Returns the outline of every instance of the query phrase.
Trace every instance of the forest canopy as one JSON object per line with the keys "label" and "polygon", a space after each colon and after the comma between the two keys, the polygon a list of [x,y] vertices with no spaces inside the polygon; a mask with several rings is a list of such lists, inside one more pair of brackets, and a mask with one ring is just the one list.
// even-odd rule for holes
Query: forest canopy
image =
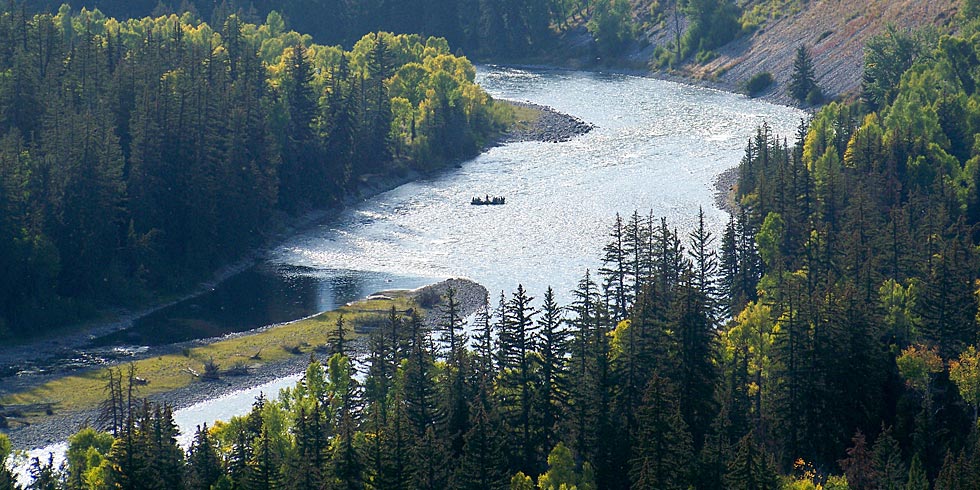
{"label": "forest canopy", "polygon": [[248,24],[231,14],[216,28],[188,14],[118,20],[84,9],[76,13],[64,5],[57,14],[26,16],[16,7],[0,10],[0,271],[0,337],[42,331],[45,326],[78,318],[94,305],[136,302],[146,293],[177,290],[260,244],[269,225],[314,208],[338,204],[367,176],[430,170],[450,160],[474,154],[504,126],[510,110],[496,105],[474,82],[475,70],[467,59],[453,55],[445,39],[379,32],[366,35],[349,50],[314,44],[309,36],[285,29],[282,17],[272,12],[263,24]]}

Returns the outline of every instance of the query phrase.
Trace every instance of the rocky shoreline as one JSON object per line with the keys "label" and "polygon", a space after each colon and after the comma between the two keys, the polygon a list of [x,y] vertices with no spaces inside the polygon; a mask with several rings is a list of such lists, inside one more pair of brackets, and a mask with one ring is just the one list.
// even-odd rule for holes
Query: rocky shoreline
{"label": "rocky shoreline", "polygon": [[[276,379],[302,372],[309,363],[309,353],[295,355],[282,361],[265,364],[244,376],[225,376],[218,380],[206,381],[197,381],[173,391],[151,395],[146,398],[153,403],[168,404],[177,410],[236,391],[244,390],[270,382]],[[36,423],[6,431],[15,449],[35,449],[66,440],[70,435],[91,424],[98,418],[98,410],[85,410],[73,412],[56,413]],[[485,304],[488,292],[482,285],[468,279],[449,279],[413,291],[414,296],[418,298],[428,295],[444,296],[449,287],[456,289],[456,298],[463,316],[472,315]],[[436,306],[432,311],[437,313],[426,316],[425,323],[429,328],[436,328],[442,321],[441,310]],[[196,345],[221,340],[217,338],[204,341],[196,341]],[[324,353],[312,353],[325,362]],[[251,333],[275,327],[263,327]]]}
{"label": "rocky shoreline", "polygon": [[731,215],[735,215],[738,211],[738,206],[735,200],[735,189],[738,183],[739,167],[737,166],[726,170],[717,176],[714,182],[715,196],[715,203],[718,208],[725,211]]}
{"label": "rocky shoreline", "polygon": [[506,100],[505,102],[514,106],[533,109],[541,112],[540,117],[528,127],[515,128],[508,132],[504,138],[502,143],[514,142],[535,141],[556,143],[568,141],[578,136],[586,134],[596,127],[578,118],[558,111],[553,108],[524,101],[514,101]]}

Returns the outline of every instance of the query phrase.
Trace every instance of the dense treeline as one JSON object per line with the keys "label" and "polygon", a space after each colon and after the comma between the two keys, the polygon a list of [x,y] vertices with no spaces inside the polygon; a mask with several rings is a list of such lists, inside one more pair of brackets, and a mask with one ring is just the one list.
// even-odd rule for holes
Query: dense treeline
{"label": "dense treeline", "polygon": [[[977,249],[980,238],[980,154],[974,136],[980,132],[977,83],[976,22],[967,23],[961,36],[910,34],[889,28],[866,48],[865,97],[867,104],[829,104],[801,128],[793,145],[763,127],[750,143],[740,169],[738,193],[744,216],[729,225],[722,255],[731,256],[740,235],[754,236],[760,260],[750,268],[758,284],[735,282],[730,306],[741,314],[722,338],[728,352],[745,352],[753,395],[749,412],[754,431],[785,469],[798,457],[815,464],[818,471],[830,471],[838,460],[853,488],[926,488],[930,480],[937,489],[973,488],[978,478],[977,397],[978,287],[980,276]],[[734,260],[727,270],[744,271]]]}
{"label": "dense treeline", "polygon": [[[148,488],[146,482],[160,482],[160,488],[502,488],[561,488],[686,488],[694,483],[709,489],[741,480],[743,471],[777,477],[769,462],[753,457],[739,464],[735,450],[758,452],[758,444],[734,426],[721,432],[710,429],[718,421],[714,385],[721,380],[716,369],[717,266],[712,236],[702,224],[688,237],[681,236],[662,219],[634,214],[627,220],[616,219],[598,278],[585,273],[568,308],[559,307],[550,288],[538,303],[520,285],[512,295],[502,293],[495,309],[488,303],[466,330],[451,289],[440,307],[443,320],[435,331],[426,330],[417,315],[392,310],[367,339],[363,363],[355,363],[341,324],[327,365],[313,359],[298,386],[281,392],[276,400],[258,398],[250,414],[198,430],[186,456],[176,445],[176,430],[168,409],[133,402],[115,375],[111,381],[103,435],[87,429],[72,438],[68,466],[61,472],[38,460],[33,470],[36,481],[68,488]],[[707,466],[715,469],[724,455],[731,455],[731,470],[700,472],[699,455],[711,453]]]}
{"label": "dense treeline", "polygon": [[[162,2],[155,0],[96,0],[67,2],[76,8],[97,8],[108,15],[120,18],[130,18],[173,13],[181,14],[188,11],[205,20],[220,22],[232,13],[255,22],[274,11],[281,13],[292,29],[311,34],[318,43],[351,45],[367,33],[379,31],[432,35],[446,38],[453,45],[473,54],[517,56],[547,46],[555,39],[552,24],[562,26],[570,16],[582,16],[588,2],[584,0],[540,0],[526,1],[504,0],[297,0],[278,1],[258,0],[224,0],[220,2],[193,0]],[[35,9],[57,9],[61,0],[42,5],[34,5]]]}
{"label": "dense treeline", "polygon": [[[739,169],[736,211],[720,237],[712,237],[702,221],[685,237],[661,219],[636,213],[613,223],[597,276],[586,272],[567,307],[557,305],[550,290],[537,302],[522,288],[485,308],[470,329],[464,329],[452,292],[445,297],[441,328],[428,332],[418,317],[393,311],[368,338],[364,363],[356,363],[341,333],[326,366],[313,360],[301,382],[273,399],[259,398],[248,415],[198,430],[187,454],[178,449],[170,410],[132,402],[113,387],[104,434],[88,429],[72,438],[67,466],[61,470],[39,461],[34,465],[35,488],[144,488],[149,481],[163,488],[440,488],[872,489],[973,489],[980,480],[980,367],[978,314],[980,194],[980,92],[980,45],[975,44],[977,25],[966,24],[961,35],[939,38],[888,31],[867,46],[864,102],[827,105],[789,139],[763,125],[749,143]],[[10,479],[0,471],[0,488]]]}
{"label": "dense treeline", "polygon": [[0,272],[0,337],[40,332],[47,325],[71,318],[85,305],[126,303],[142,294],[179,289],[258,244],[273,217],[338,203],[364,176],[433,168],[448,160],[476,153],[507,117],[474,82],[475,70],[465,58],[453,56],[445,39],[377,33],[364,36],[350,51],[313,44],[309,37],[285,30],[282,18],[272,13],[264,25],[245,24],[232,14],[219,28],[175,15],[120,22],[89,11],[23,16],[22,8],[0,9]]}
{"label": "dense treeline", "polygon": [[[350,45],[366,33],[380,31],[414,33],[444,37],[467,53],[484,58],[514,60],[547,53],[562,47],[562,34],[582,25],[586,27],[594,42],[591,46],[597,56],[615,59],[638,37],[638,29],[660,25],[676,32],[677,40],[661,50],[665,54],[676,54],[673,60],[663,55],[658,62],[674,64],[697,57],[699,61],[712,57],[712,50],[755,28],[762,18],[772,14],[759,9],[779,10],[768,2],[759,2],[751,15],[744,15],[738,3],[727,0],[663,0],[655,2],[633,2],[622,0],[294,0],[279,1],[259,0],[172,0],[72,0],[67,3],[76,8],[99,9],[108,15],[123,18],[190,12],[202,19],[218,23],[231,14],[256,23],[274,10],[282,14],[291,29],[311,34],[318,43]],[[62,4],[60,0],[32,2],[32,8],[54,12]]]}
{"label": "dense treeline", "polygon": [[87,431],[74,438],[71,454],[87,453],[60,473],[38,461],[35,477],[72,488],[101,488],[139,476],[193,488],[550,488],[917,489],[972,489],[980,478],[978,312],[980,189],[980,151],[972,140],[980,113],[977,90],[980,47],[960,36],[937,40],[891,32],[869,44],[865,97],[876,105],[831,103],[800,127],[792,142],[762,126],[746,148],[736,193],[740,206],[720,237],[712,237],[702,222],[685,238],[662,220],[638,214],[614,221],[598,275],[585,274],[566,308],[556,305],[550,290],[537,303],[521,288],[480,313],[472,329],[464,330],[451,294],[446,298],[442,328],[426,332],[418,318],[393,311],[370,338],[360,377],[347,344],[340,341],[325,367],[313,361],[301,383],[272,400],[260,398],[249,415],[199,430],[188,455],[177,450],[167,410],[127,404],[106,436]]}

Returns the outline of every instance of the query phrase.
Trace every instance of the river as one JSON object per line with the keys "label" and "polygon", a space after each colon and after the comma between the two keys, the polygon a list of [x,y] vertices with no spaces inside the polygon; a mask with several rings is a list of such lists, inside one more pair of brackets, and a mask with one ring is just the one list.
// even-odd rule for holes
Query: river
{"label": "river", "polygon": [[[206,332],[246,329],[312,314],[383,289],[412,288],[450,277],[468,277],[486,286],[494,294],[513,291],[520,282],[535,297],[552,285],[560,304],[569,301],[571,291],[587,269],[600,266],[599,256],[616,213],[627,215],[636,210],[665,218],[685,236],[703,207],[708,226],[718,237],[728,215],[714,205],[714,179],[741,160],[746,143],[764,121],[777,133],[791,138],[804,112],[730,93],[654,79],[620,74],[483,66],[478,68],[478,81],[493,97],[534,102],[571,114],[597,126],[592,132],[565,143],[521,142],[495,147],[455,169],[399,187],[353,206],[327,222],[291,238],[270,252],[265,262],[209,293],[146,318],[129,334],[107,339],[102,343],[159,343],[149,332],[159,331],[162,325],[208,325]],[[180,410],[175,416],[184,434],[191,434],[195,425],[246,412],[259,389],[269,394],[295,381],[294,377]],[[470,206],[470,197],[487,194],[507,197],[505,206]]]}

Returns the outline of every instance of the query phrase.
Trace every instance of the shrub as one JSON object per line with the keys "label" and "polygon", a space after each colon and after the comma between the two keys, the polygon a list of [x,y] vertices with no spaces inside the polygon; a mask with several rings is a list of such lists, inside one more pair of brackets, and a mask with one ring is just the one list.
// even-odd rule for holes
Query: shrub
{"label": "shrub", "polygon": [[774,78],[770,72],[761,72],[752,76],[745,84],[745,92],[751,97],[757,97],[769,89],[774,82]]}
{"label": "shrub", "polygon": [[209,360],[204,363],[204,373],[200,376],[205,379],[216,379],[220,378],[220,366],[214,361],[213,357],[210,357]]}
{"label": "shrub", "polygon": [[416,297],[416,303],[423,308],[428,309],[433,307],[442,301],[441,295],[439,293],[435,288],[427,287],[419,291]]}
{"label": "shrub", "polygon": [[815,87],[808,92],[806,99],[806,103],[810,105],[817,105],[821,104],[824,100],[824,96],[822,92],[819,87]]}
{"label": "shrub", "polygon": [[712,60],[718,56],[714,51],[710,50],[699,51],[696,55],[696,62],[699,64],[703,64],[708,62]]}

